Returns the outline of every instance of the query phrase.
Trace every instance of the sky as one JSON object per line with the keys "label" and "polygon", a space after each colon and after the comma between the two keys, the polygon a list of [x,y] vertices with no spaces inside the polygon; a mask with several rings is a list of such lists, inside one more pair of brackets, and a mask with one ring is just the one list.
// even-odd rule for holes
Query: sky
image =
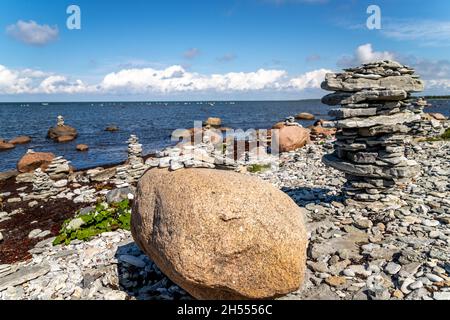
{"label": "sky", "polygon": [[[343,68],[381,59],[393,59],[416,68],[417,72],[426,82],[426,94],[450,94],[450,0],[387,0],[383,1],[333,0],[112,0],[1,0],[0,5],[0,101],[7,102],[43,101],[204,100],[267,100],[320,98],[327,93],[319,88],[326,72],[339,72]],[[374,12],[367,12],[369,5],[376,5],[380,10],[381,29],[368,29],[366,22]],[[76,5],[80,10],[79,18],[66,11],[70,5]],[[71,22],[80,22],[80,29],[68,29],[67,19]]]}

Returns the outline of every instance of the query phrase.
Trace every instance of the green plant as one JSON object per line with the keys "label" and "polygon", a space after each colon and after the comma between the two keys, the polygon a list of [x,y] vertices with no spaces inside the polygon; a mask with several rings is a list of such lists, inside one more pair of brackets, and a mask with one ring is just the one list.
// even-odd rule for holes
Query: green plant
{"label": "green plant", "polygon": [[269,164],[262,165],[260,164],[253,164],[247,168],[247,171],[251,173],[256,173],[261,172],[267,170],[271,168],[271,165]]}
{"label": "green plant", "polygon": [[[120,229],[130,230],[131,210],[129,200],[123,200],[123,201],[109,206],[105,203],[97,204],[95,210],[86,214],[79,215],[74,219],[68,219],[63,224],[59,234],[54,241],[53,245],[63,244],[68,245],[73,240],[77,239],[83,241],[87,241],[99,234]],[[71,224],[76,218],[79,222],[77,227],[73,227],[73,223]]]}
{"label": "green plant", "polygon": [[428,138],[424,141],[432,142],[437,141],[450,140],[450,128],[449,128],[440,136]]}

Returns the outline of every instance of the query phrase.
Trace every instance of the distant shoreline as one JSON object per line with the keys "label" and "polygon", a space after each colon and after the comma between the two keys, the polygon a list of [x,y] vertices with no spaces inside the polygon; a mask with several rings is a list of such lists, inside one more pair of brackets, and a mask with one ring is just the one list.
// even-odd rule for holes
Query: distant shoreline
{"label": "distant shoreline", "polygon": [[450,96],[426,96],[423,98],[430,100],[450,100]]}
{"label": "distant shoreline", "polygon": [[[290,102],[313,101],[320,101],[322,98],[310,98],[308,99],[278,99],[270,100],[272,99],[263,100],[265,99],[259,100],[210,100],[135,100],[137,101],[129,100],[109,100],[87,101],[19,101],[0,101],[0,105],[7,104],[75,104],[81,104],[79,103],[88,104],[90,103],[95,104],[121,104],[119,103],[130,104],[134,103],[143,104],[151,104],[182,103],[188,103],[192,104],[203,103],[231,103],[272,102]],[[435,100],[450,100],[450,95],[434,95],[430,96],[414,96],[417,97],[423,97],[424,99]]]}

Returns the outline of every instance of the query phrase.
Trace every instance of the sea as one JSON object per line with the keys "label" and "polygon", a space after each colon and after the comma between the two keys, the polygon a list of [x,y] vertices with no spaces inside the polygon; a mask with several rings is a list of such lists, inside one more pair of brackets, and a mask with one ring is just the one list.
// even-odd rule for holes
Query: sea
{"label": "sea", "polygon": [[[204,121],[209,117],[221,117],[223,126],[235,129],[269,129],[277,122],[283,120],[288,116],[304,112],[312,113],[319,119],[329,119],[328,113],[330,107],[322,104],[319,100],[301,100],[299,101],[227,101],[165,102],[88,102],[54,103],[0,103],[0,139],[8,140],[23,135],[32,137],[32,142],[25,145],[19,145],[14,149],[0,152],[0,172],[15,169],[18,160],[30,149],[39,152],[51,152],[58,156],[64,156],[77,170],[119,163],[127,159],[127,140],[131,134],[137,135],[143,147],[144,154],[152,153],[173,144],[170,137],[175,129],[186,129],[194,127],[194,121]],[[48,129],[56,124],[57,115],[63,115],[66,124],[76,128],[79,135],[76,140],[66,143],[56,143],[46,138]],[[450,117],[450,100],[427,100],[432,106],[427,108],[425,112],[438,112]],[[88,144],[89,152],[76,152],[76,144]],[[118,132],[108,132],[104,129],[112,124],[120,127]],[[304,126],[310,126],[315,121],[299,121]]]}

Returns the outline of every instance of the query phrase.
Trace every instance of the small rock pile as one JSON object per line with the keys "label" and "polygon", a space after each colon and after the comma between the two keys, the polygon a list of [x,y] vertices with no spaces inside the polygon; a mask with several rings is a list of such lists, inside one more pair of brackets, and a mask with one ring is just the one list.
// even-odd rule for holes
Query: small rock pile
{"label": "small rock pile", "polygon": [[286,118],[284,124],[287,126],[297,126],[302,127],[302,125],[295,121],[295,117],[291,116]]}
{"label": "small rock pile", "polygon": [[55,157],[51,162],[48,167],[45,171],[49,176],[51,179],[56,180],[62,179],[67,177],[67,176],[70,172],[71,168],[70,167],[70,162],[61,156],[58,157]]}
{"label": "small rock pile", "polygon": [[34,171],[33,180],[33,185],[32,187],[33,193],[30,198],[36,198],[41,199],[49,197],[56,194],[58,192],[57,191],[54,186],[54,183],[50,178],[48,174],[42,171],[43,170],[39,168]]}
{"label": "small rock pile", "polygon": [[[425,113],[424,114],[422,110],[420,120],[409,124],[410,130],[411,135],[418,137],[433,138],[441,135],[450,127],[450,123],[444,115],[440,114],[429,113]],[[428,105],[427,101],[420,97],[415,103],[421,110]]]}
{"label": "small rock pile", "polygon": [[[264,147],[255,148],[248,152],[241,152],[239,159],[235,160],[235,153],[239,153],[239,146],[235,146],[235,140],[231,139],[228,143],[224,145],[223,149],[218,148],[205,136],[202,143],[194,144],[185,144],[167,148],[160,152],[158,152],[154,158],[150,158],[145,162],[150,167],[169,168],[173,171],[185,168],[203,168],[233,170],[237,171],[243,166],[256,164],[267,165],[276,163],[277,159],[275,156],[268,155]],[[241,149],[245,149],[244,142]]]}
{"label": "small rock pile", "polygon": [[128,160],[126,164],[117,168],[115,184],[121,187],[125,187],[132,183],[136,182],[143,174],[148,167],[144,163],[142,155],[142,144],[140,144],[137,135],[131,135],[128,141]]}
{"label": "small rock pile", "polygon": [[335,126],[343,131],[336,135],[335,153],[324,157],[323,161],[328,165],[345,173],[347,180],[345,187],[346,195],[358,201],[392,200],[392,196],[386,197],[395,187],[407,181],[418,174],[420,168],[416,161],[408,160],[405,156],[405,143],[410,140],[408,123],[420,121],[423,105],[411,102],[409,93],[422,91],[425,86],[413,69],[393,61],[386,60],[365,64],[355,68],[346,69],[344,73],[336,74],[327,74],[325,80],[322,84],[323,89],[335,92],[324,97],[321,102],[332,106],[341,104],[341,108],[330,111],[330,115],[336,116]]}

